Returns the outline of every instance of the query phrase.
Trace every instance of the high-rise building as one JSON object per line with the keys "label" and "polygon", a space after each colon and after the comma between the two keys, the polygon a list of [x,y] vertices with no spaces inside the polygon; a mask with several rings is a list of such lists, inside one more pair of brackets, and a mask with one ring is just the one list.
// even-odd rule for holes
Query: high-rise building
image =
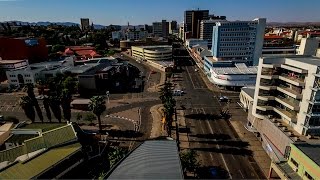
{"label": "high-rise building", "polygon": [[144,30],[148,32],[146,33],[152,33],[153,31],[153,30],[152,26],[151,26],[147,24],[144,25]]}
{"label": "high-rise building", "polygon": [[209,10],[189,10],[185,11],[184,19],[185,27],[185,32],[190,31],[191,33],[191,37],[194,38],[199,38],[200,36],[200,24],[201,20],[205,20],[209,19]]}
{"label": "high-rise building", "polygon": [[281,160],[288,149],[287,148],[292,143],[304,141],[320,141],[311,137],[320,135],[320,58],[309,56],[293,55],[291,56],[280,56],[264,57],[260,58],[259,63],[254,95],[253,104],[249,105],[247,129],[253,132],[262,139],[262,144],[270,156],[275,160]]}
{"label": "high-rise building", "polygon": [[162,37],[168,37],[169,35],[169,22],[165,21],[167,20],[162,20]]}
{"label": "high-rise building", "polygon": [[177,21],[171,21],[169,24],[169,34],[172,34],[173,32],[177,32],[177,28],[178,30],[177,25]]}
{"label": "high-rise building", "polygon": [[89,18],[82,18],[80,19],[81,23],[81,30],[89,30],[90,28]]}
{"label": "high-rise building", "polygon": [[244,62],[248,65],[257,65],[262,52],[262,50],[266,20],[265,18],[257,18],[251,21],[231,21],[233,22],[226,21],[222,21],[216,22],[216,26],[213,26],[212,47],[212,55],[222,61]]}
{"label": "high-rise building", "polygon": [[156,37],[162,37],[162,30],[163,32],[162,26],[162,22],[153,22],[153,35]]}
{"label": "high-rise building", "polygon": [[199,38],[203,40],[207,40],[208,44],[208,48],[211,49],[212,43],[212,38],[213,26],[215,26],[216,22],[222,21],[224,20],[218,19],[212,19],[208,20],[202,20],[200,23],[200,34]]}
{"label": "high-rise building", "polygon": [[160,22],[153,22],[153,32],[154,36],[159,37],[168,37],[169,33],[169,22],[165,21],[167,20],[163,20]]}
{"label": "high-rise building", "polygon": [[131,31],[127,32],[127,40],[139,40],[145,38],[146,38],[148,33],[145,31]]}

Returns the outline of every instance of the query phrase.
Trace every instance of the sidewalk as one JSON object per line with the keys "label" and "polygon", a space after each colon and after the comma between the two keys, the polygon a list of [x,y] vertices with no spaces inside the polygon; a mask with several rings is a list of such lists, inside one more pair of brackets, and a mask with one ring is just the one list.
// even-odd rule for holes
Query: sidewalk
{"label": "sidewalk", "polygon": [[249,148],[253,153],[253,157],[257,163],[261,170],[262,170],[266,177],[268,177],[268,175],[271,163],[271,159],[270,158],[265,151],[262,146],[261,143],[254,134],[246,130],[243,123],[241,121],[231,120],[229,121],[238,135],[241,140],[249,143],[248,149]]}
{"label": "sidewalk", "polygon": [[152,123],[152,127],[150,135],[150,138],[156,138],[160,136],[166,136],[166,132],[162,130],[162,116],[161,112],[162,104],[157,105],[153,106],[150,109],[150,111],[152,115],[153,120]]}

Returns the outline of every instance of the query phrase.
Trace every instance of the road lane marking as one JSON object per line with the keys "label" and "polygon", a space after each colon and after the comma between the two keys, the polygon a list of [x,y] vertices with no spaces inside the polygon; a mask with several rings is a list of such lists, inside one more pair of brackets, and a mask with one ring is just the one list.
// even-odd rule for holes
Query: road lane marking
{"label": "road lane marking", "polygon": [[10,107],[9,105],[6,110],[7,112]]}
{"label": "road lane marking", "polygon": [[238,170],[242,177],[243,179],[244,177],[240,169]]}
{"label": "road lane marking", "polygon": [[[229,174],[230,179],[232,179],[232,176],[226,162],[222,153],[219,153],[223,161],[225,167]],[[207,119],[205,120],[207,123],[211,134],[214,134],[210,124],[208,120]],[[220,149],[220,148],[219,144],[216,144],[217,148]],[[203,111],[204,112],[205,112],[203,108],[202,107]]]}
{"label": "road lane marking", "polygon": [[189,72],[188,67],[186,67],[187,75],[188,73],[189,77],[194,89],[196,88],[193,81]]}
{"label": "road lane marking", "polygon": [[236,160],[233,154],[231,154],[232,158],[235,160]]}

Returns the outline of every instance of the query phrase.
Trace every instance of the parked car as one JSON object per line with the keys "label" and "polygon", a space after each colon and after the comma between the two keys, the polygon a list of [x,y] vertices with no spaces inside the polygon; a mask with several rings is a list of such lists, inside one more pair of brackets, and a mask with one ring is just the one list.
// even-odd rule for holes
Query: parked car
{"label": "parked car", "polygon": [[229,100],[230,99],[226,96],[221,96],[219,99],[220,102],[228,102]]}
{"label": "parked car", "polygon": [[173,96],[180,96],[184,94],[184,91],[182,90],[173,90]]}

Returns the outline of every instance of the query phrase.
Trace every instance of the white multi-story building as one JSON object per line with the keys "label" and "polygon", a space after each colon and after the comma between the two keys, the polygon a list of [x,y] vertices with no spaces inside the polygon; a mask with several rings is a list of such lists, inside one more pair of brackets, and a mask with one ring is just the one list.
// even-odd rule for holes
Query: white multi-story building
{"label": "white multi-story building", "polygon": [[257,65],[262,52],[262,48],[263,44],[266,22],[266,18],[257,18],[251,21],[234,21],[230,22],[228,21],[224,21],[216,22],[216,26],[213,26],[212,47],[212,55],[223,60],[228,60],[247,63],[249,65]]}
{"label": "white multi-story building", "polygon": [[112,34],[112,39],[115,40],[115,39],[122,40],[124,37],[124,33],[121,31],[113,31]]}
{"label": "white multi-story building", "polygon": [[127,40],[139,40],[147,37],[147,31],[131,31],[127,32]]}
{"label": "white multi-story building", "polygon": [[137,59],[140,60],[145,60],[150,61],[148,60],[155,61],[172,61],[172,46],[167,45],[164,45],[160,46],[133,46],[131,47],[132,51],[132,56]]}
{"label": "white multi-story building", "polygon": [[305,56],[293,55],[291,56],[265,57],[260,58],[254,96],[253,104],[249,106],[248,121],[248,129],[256,134],[262,141],[262,145],[273,160],[277,161],[282,160],[287,151],[291,143],[305,141],[319,141],[312,137],[320,135],[320,58],[312,56]]}
{"label": "white multi-story building", "polygon": [[220,20],[216,19],[211,19],[209,20],[202,20],[200,23],[200,39],[207,40],[208,42],[208,48],[211,49],[212,44],[212,40],[213,26],[215,26],[216,22],[223,21],[225,20],[218,19]]}
{"label": "white multi-story building", "polygon": [[313,37],[314,38],[308,37],[306,38],[302,38],[301,41],[299,48],[297,50],[297,54],[300,55],[316,55],[318,47],[319,47],[319,38]]}

